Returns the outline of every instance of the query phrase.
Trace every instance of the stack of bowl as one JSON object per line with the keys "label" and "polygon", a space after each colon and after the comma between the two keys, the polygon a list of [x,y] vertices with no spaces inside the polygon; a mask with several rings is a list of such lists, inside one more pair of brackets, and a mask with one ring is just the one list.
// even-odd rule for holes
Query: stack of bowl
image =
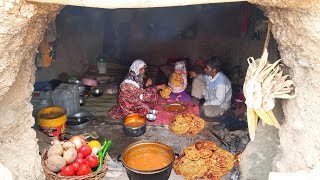
{"label": "stack of bowl", "polygon": [[156,116],[158,112],[157,110],[150,110],[148,114],[146,116],[147,120],[152,121],[152,122],[156,120],[157,116]]}

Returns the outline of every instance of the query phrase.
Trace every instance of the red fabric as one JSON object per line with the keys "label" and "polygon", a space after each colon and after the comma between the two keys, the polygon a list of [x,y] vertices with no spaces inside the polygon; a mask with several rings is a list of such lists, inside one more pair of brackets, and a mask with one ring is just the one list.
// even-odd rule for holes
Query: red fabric
{"label": "red fabric", "polygon": [[245,102],[245,98],[243,93],[241,93],[236,95],[235,96],[235,101],[240,102]]}
{"label": "red fabric", "polygon": [[201,67],[205,68],[205,60],[201,59],[197,59],[195,63],[197,65]]}
{"label": "red fabric", "polygon": [[[128,115],[134,113],[138,113],[142,115],[146,115],[157,103],[157,89],[155,88],[149,88],[145,89],[141,88],[138,88],[132,84],[126,83],[121,86],[119,95],[118,100],[118,105],[108,111],[108,115],[115,119],[122,119]],[[141,94],[143,96],[142,101],[140,98]]]}
{"label": "red fabric", "polygon": [[250,11],[249,13],[249,7],[245,6],[244,5],[241,9],[241,33],[243,33],[247,32],[248,25],[249,15]]}
{"label": "red fabric", "polygon": [[[158,110],[157,119],[153,122],[149,122],[148,120],[148,124],[158,124],[167,125],[171,123],[171,122],[177,114],[178,113],[172,113],[166,112],[163,108],[168,102],[165,100],[161,98],[159,98],[158,102],[154,109]],[[190,103],[186,103],[186,104],[188,108],[185,112],[192,112],[199,116],[199,104],[195,102],[188,102]]]}

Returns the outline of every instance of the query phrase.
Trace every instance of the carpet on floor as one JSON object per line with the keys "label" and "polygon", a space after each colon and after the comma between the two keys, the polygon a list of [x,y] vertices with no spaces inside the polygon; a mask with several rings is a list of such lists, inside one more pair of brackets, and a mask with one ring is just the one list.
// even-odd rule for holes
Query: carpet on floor
{"label": "carpet on floor", "polygon": [[[164,106],[169,103],[164,99],[160,98],[158,101],[158,103],[154,109],[158,111],[157,118],[154,122],[152,122],[148,121],[148,124],[161,125],[167,125],[171,123],[175,116],[179,114],[180,113],[171,113],[164,110]],[[199,111],[199,106],[198,102],[190,102],[185,104],[187,107],[187,109],[182,113],[191,112],[199,116],[200,112]]]}

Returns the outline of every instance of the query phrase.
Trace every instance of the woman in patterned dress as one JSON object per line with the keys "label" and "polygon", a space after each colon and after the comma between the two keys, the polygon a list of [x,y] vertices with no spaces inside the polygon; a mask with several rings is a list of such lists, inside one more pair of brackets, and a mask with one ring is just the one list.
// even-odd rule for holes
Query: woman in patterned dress
{"label": "woman in patterned dress", "polygon": [[159,85],[154,87],[149,87],[152,83],[151,79],[148,79],[146,83],[145,82],[146,89],[143,88],[143,79],[146,67],[146,63],[139,59],[133,62],[125,79],[120,85],[120,90],[118,100],[118,104],[110,110],[108,112],[109,116],[115,119],[121,119],[130,114],[137,113],[142,115],[146,115],[157,103],[157,91],[163,87],[163,85]]}

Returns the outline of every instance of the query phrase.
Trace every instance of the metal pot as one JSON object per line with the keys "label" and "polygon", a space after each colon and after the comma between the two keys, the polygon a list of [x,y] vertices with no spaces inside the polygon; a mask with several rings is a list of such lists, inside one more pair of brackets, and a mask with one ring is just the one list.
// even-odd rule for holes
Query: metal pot
{"label": "metal pot", "polygon": [[[175,154],[171,147],[167,145],[157,142],[139,141],[128,146],[123,152],[121,158],[122,156],[122,163],[126,170],[128,176],[130,180],[165,180],[169,179],[171,173],[173,162],[175,158]],[[142,156],[132,155],[135,154],[144,154],[142,153],[146,150],[144,149],[151,149],[155,152],[159,152],[158,154],[159,156],[167,158],[166,161],[169,163],[163,167],[157,169],[151,170],[139,170],[129,165],[128,162],[138,160],[135,162],[141,162],[139,158]],[[140,150],[141,152],[138,151]],[[158,164],[161,162],[157,163]]]}
{"label": "metal pot", "polygon": [[144,116],[137,114],[131,114],[127,116],[124,121],[123,126],[124,133],[129,136],[136,137],[143,135],[146,131],[146,120]]}
{"label": "metal pot", "polygon": [[80,80],[76,79],[72,79],[68,81],[70,82],[68,83],[80,86],[84,86],[84,83]]}
{"label": "metal pot", "polygon": [[83,111],[79,112],[77,112],[68,117],[68,119],[66,123],[67,127],[71,129],[76,130],[83,129],[87,127],[92,123],[93,119],[93,115],[91,113]]}
{"label": "metal pot", "polygon": [[103,90],[96,88],[95,88],[91,90],[91,94],[95,97],[99,97],[100,96],[103,94]]}
{"label": "metal pot", "polygon": [[84,85],[82,86],[78,85],[79,95],[83,95],[86,91],[86,87]]}

